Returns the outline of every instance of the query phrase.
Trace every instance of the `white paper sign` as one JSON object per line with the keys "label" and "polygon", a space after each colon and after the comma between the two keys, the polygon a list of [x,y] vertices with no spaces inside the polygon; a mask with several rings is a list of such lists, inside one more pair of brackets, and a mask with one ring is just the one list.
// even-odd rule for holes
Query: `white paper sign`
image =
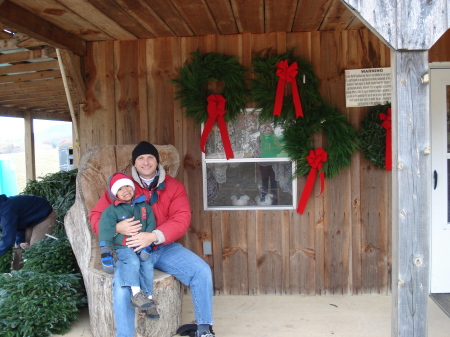
{"label": "white paper sign", "polygon": [[345,73],[346,107],[351,107],[374,106],[380,104],[385,104],[391,101],[392,84],[391,83],[391,68],[369,68],[367,69],[362,69],[346,70]]}

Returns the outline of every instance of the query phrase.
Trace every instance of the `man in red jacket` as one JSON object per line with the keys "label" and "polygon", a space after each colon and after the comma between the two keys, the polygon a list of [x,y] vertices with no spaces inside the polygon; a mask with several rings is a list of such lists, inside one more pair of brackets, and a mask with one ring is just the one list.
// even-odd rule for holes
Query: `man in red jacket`
{"label": "man in red jacket", "polygon": [[[210,331],[210,327],[213,323],[212,310],[212,302],[213,290],[211,270],[208,264],[198,256],[178,243],[173,242],[185,234],[190,224],[191,216],[190,203],[184,185],[177,180],[166,174],[163,166],[159,164],[159,154],[156,148],[146,141],[141,141],[132,152],[132,160],[133,164],[131,178],[135,182],[136,194],[145,194],[150,203],[155,216],[156,228],[151,232],[139,232],[142,225],[132,218],[121,221],[116,224],[116,232],[128,236],[127,245],[137,251],[154,243],[156,248],[154,252],[156,259],[154,267],[174,276],[190,288],[192,296],[197,326],[197,337],[215,337],[214,333]],[[135,333],[134,319],[135,311],[129,305],[131,296],[130,289],[124,285],[123,278],[119,273],[115,273],[113,282],[114,312],[117,337],[133,337]],[[98,234],[98,225],[102,213],[112,202],[106,190],[90,213],[90,221],[94,232]]]}

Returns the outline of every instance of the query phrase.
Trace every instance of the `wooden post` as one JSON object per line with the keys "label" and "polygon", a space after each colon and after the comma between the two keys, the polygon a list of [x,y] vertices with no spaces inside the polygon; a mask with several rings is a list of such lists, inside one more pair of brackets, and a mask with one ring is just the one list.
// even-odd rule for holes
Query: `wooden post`
{"label": "wooden post", "polygon": [[429,83],[422,83],[421,78],[428,70],[428,51],[392,51],[391,60],[393,81],[392,120],[393,156],[392,185],[393,200],[392,211],[393,276],[392,289],[392,336],[422,337],[427,335],[428,302],[429,286],[429,271],[430,257],[429,253],[431,166],[429,119]]}
{"label": "wooden post", "polygon": [[[79,139],[78,124],[78,120],[75,113],[71,95],[70,90],[68,83],[64,64],[62,58],[61,53],[59,48],[56,48],[56,51],[59,65],[63,82],[66,95],[70,113],[72,119],[72,123],[74,138],[73,144],[74,154],[77,159],[80,158],[80,146]],[[67,53],[64,54],[67,55]]]}
{"label": "wooden post", "polygon": [[32,180],[36,179],[35,158],[34,137],[33,120],[29,111],[24,114],[25,132],[25,149],[26,161],[25,159],[26,167],[26,181]]}

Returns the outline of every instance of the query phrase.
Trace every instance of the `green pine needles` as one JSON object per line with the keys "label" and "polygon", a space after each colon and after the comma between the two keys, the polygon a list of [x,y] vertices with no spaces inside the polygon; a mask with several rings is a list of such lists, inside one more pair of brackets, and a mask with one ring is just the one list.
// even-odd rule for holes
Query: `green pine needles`
{"label": "green pine needles", "polygon": [[[185,109],[185,113],[186,117],[194,119],[197,124],[201,124],[208,119],[207,108],[207,97],[211,94],[221,94],[226,100],[226,113],[224,117],[227,122],[236,120],[237,116],[245,110],[249,92],[245,82],[245,73],[246,69],[237,61],[237,57],[215,53],[209,53],[202,55],[199,51],[191,53],[191,61],[179,69],[179,78],[172,80],[178,90],[174,100],[181,99],[181,107]],[[224,86],[223,92],[214,92],[208,89],[208,83],[212,81],[221,81]]]}
{"label": "green pine needles", "polygon": [[255,77],[251,82],[251,95],[252,99],[256,104],[255,110],[260,110],[259,118],[263,121],[273,120],[276,124],[283,124],[290,121],[295,120],[295,109],[292,96],[285,96],[283,100],[282,110],[280,116],[273,116],[274,106],[278,81],[279,77],[276,73],[277,69],[275,65],[279,62],[287,59],[289,65],[296,61],[298,66],[298,72],[296,80],[304,115],[309,114],[316,106],[322,102],[322,98],[318,90],[319,86],[319,82],[314,72],[312,65],[303,58],[298,56],[293,56],[294,48],[287,52],[277,55],[271,55],[270,50],[261,56],[257,54],[253,57],[252,66]]}
{"label": "green pine needles", "polygon": [[81,274],[52,274],[21,271],[8,274],[0,274],[0,336],[7,337],[37,337],[50,336],[54,334],[63,334],[69,331],[73,321],[78,319],[78,308],[86,303],[85,293],[82,288]]}
{"label": "green pine needles", "polygon": [[386,143],[386,129],[381,125],[383,121],[380,120],[379,115],[381,113],[387,114],[388,108],[392,107],[389,103],[384,105],[378,105],[371,109],[365,116],[361,124],[357,137],[358,143],[364,159],[366,159],[379,168],[385,169]]}
{"label": "green pine needles", "polygon": [[47,174],[38,181],[36,180],[32,180],[28,181],[26,187],[20,194],[28,194],[40,196],[46,198],[52,206],[57,214],[57,223],[55,224],[54,235],[65,235],[65,230],[63,224],[65,215],[75,201],[76,179],[78,168],[70,171],[63,171]]}
{"label": "green pine needles", "polygon": [[312,138],[312,134],[323,132],[326,139],[324,149],[328,154],[328,160],[324,164],[322,169],[326,178],[331,178],[337,175],[341,169],[350,165],[351,161],[351,155],[357,148],[355,141],[356,135],[356,131],[348,122],[345,115],[342,114],[334,107],[324,103],[308,112],[304,118],[300,118],[286,127],[284,131],[284,149],[297,164],[295,176],[299,177],[308,174],[311,168],[306,158],[310,151],[316,148]]}
{"label": "green pine needles", "polygon": [[[319,81],[314,72],[312,65],[303,58],[294,55],[294,48],[284,53],[276,55],[270,50],[263,54],[255,54],[252,61],[252,66],[254,78],[249,80],[252,89],[247,89],[245,83],[245,68],[237,62],[236,57],[213,53],[203,55],[199,52],[192,53],[190,62],[185,64],[179,71],[179,78],[172,80],[178,90],[175,99],[181,99],[181,107],[185,108],[186,116],[192,118],[199,124],[204,122],[208,119],[206,98],[213,92],[208,89],[208,82],[213,81],[222,81],[225,87],[222,94],[227,100],[225,118],[227,122],[232,121],[244,110],[248,99],[255,103],[255,111],[259,110],[259,119],[263,122],[271,122],[284,128],[284,149],[297,164],[295,175],[300,176],[306,175],[310,170],[307,158],[309,151],[315,149],[312,134],[323,132],[326,139],[324,149],[328,154],[328,161],[324,163],[323,170],[327,178],[332,178],[339,172],[341,168],[349,166],[351,162],[351,154],[357,149],[356,138],[356,131],[348,122],[345,116],[323,99],[319,92]],[[295,77],[304,116],[296,118],[296,113],[292,94],[284,97],[280,116],[273,115],[279,77],[277,73],[277,62],[287,60],[289,67],[296,61],[298,68],[298,73]]]}

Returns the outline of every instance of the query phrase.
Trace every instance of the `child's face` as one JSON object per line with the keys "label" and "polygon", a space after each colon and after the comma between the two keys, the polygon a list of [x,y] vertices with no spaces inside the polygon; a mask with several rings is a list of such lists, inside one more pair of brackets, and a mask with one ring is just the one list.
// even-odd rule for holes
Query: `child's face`
{"label": "child's face", "polygon": [[134,195],[134,191],[132,187],[128,185],[126,185],[119,188],[119,190],[117,192],[117,198],[121,200],[129,202],[130,201],[131,201]]}

